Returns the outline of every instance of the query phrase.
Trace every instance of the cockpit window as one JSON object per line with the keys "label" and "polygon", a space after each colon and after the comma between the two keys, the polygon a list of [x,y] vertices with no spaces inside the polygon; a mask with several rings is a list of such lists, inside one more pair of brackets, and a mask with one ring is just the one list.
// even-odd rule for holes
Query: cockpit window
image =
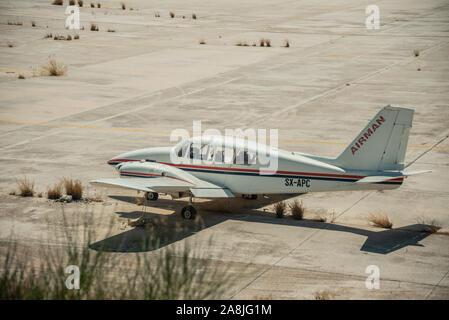
{"label": "cockpit window", "polygon": [[187,157],[190,144],[188,141],[185,141],[180,147],[178,153],[178,157],[186,158]]}
{"label": "cockpit window", "polygon": [[190,159],[198,159],[196,160],[206,159],[209,147],[209,145],[207,144],[198,144],[192,143],[190,146],[190,156],[189,154]]}

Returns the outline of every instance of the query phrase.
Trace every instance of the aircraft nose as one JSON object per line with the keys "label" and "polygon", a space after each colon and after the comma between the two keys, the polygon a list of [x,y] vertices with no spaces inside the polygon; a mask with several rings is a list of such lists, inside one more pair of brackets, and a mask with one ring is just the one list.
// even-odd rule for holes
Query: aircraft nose
{"label": "aircraft nose", "polygon": [[127,154],[121,154],[123,155],[119,155],[107,161],[107,164],[115,166],[116,165],[120,163],[125,162],[136,161],[136,159],[131,158],[126,155]]}
{"label": "aircraft nose", "polygon": [[140,161],[141,159],[145,159],[150,153],[150,149],[139,149],[132,151],[128,152],[118,155],[111,159],[107,161],[107,164],[115,166],[121,163],[128,162],[136,161]]}

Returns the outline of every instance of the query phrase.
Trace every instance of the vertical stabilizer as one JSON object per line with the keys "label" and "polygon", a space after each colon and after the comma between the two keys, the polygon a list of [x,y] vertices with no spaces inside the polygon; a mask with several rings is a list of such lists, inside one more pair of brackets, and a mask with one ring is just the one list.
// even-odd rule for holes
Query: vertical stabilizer
{"label": "vertical stabilizer", "polygon": [[404,167],[404,160],[408,142],[409,132],[412,125],[414,110],[400,107],[386,106],[379,111],[379,112],[356,137],[351,143],[339,156],[336,160],[336,165],[345,169],[360,170],[402,170]]}

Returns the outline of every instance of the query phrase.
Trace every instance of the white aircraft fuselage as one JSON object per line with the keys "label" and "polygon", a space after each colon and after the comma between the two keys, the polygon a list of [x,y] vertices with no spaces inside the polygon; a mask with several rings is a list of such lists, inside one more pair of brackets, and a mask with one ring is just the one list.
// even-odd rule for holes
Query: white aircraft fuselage
{"label": "white aircraft fuselage", "polygon": [[[90,183],[112,187],[125,188],[145,192],[147,200],[157,200],[159,193],[185,195],[201,198],[232,198],[240,194],[254,198],[261,194],[293,194],[313,192],[355,190],[381,190],[398,188],[402,184],[405,177],[429,171],[404,172],[405,167],[404,162],[408,139],[413,117],[413,110],[399,107],[385,106],[376,115],[344,150],[337,158],[330,158],[283,150],[248,140],[219,136],[200,136],[184,140],[172,147],[162,147],[141,149],[125,153],[110,159],[108,163],[115,166],[121,177],[94,180]],[[192,219],[196,213],[195,207],[190,205],[183,208],[182,214],[185,219]]]}
{"label": "white aircraft fuselage", "polygon": [[[399,172],[389,180],[376,183],[360,184],[356,182],[368,176],[380,175],[378,171],[347,170],[331,164],[333,159],[329,159],[277,149],[277,170],[271,174],[260,174],[261,163],[236,164],[235,155],[232,160],[221,163],[205,159],[194,159],[184,156],[179,157],[176,155],[176,160],[171,159],[171,154],[175,154],[178,146],[173,147],[161,147],[141,149],[119,155],[108,161],[109,165],[117,165],[122,178],[129,177],[151,178],[153,173],[146,172],[145,167],[141,161],[148,163],[159,163],[183,170],[198,178],[224,187],[237,194],[282,194],[345,190],[378,190],[398,188],[402,184],[404,177]],[[203,137],[203,141],[210,149],[215,146],[209,142],[212,137]],[[238,139],[234,145],[241,146],[246,142]],[[164,167],[161,172],[170,170]],[[191,139],[185,143],[193,143]],[[268,146],[263,150],[271,150]],[[219,139],[216,143],[220,145]],[[389,173],[395,175],[394,171]],[[178,174],[178,178],[183,178]]]}

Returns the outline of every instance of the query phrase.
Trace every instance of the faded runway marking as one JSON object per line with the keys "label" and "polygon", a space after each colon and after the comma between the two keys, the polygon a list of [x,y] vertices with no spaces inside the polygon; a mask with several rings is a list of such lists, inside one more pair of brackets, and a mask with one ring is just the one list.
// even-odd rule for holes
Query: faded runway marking
{"label": "faded runway marking", "polygon": [[[51,123],[28,121],[10,120],[4,119],[0,119],[0,123],[8,123],[30,125],[53,127],[62,127],[71,128],[86,129],[106,131],[117,131],[121,132],[142,133],[170,136],[171,132],[152,130],[141,129],[123,128],[106,127],[86,125],[80,125],[60,123]],[[349,142],[320,141],[308,140],[281,139],[280,139],[278,141],[282,142],[304,144],[320,144],[347,146]],[[449,147],[445,146],[417,145],[419,146],[408,146],[408,148],[413,149],[430,149],[449,150]]]}

